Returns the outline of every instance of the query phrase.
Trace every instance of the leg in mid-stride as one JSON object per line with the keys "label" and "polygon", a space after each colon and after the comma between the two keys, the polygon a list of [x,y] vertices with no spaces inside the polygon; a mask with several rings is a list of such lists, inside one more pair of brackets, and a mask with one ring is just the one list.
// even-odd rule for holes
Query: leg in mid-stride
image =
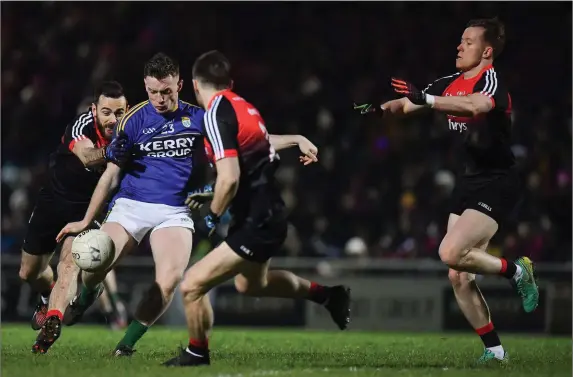
{"label": "leg in mid-stride", "polygon": [[[210,356],[208,338],[213,325],[213,312],[207,294],[214,287],[234,277],[237,290],[242,293],[258,297],[274,297],[309,300],[324,306],[340,329],[345,329],[350,321],[350,289],[342,286],[326,287],[301,278],[288,271],[268,270],[270,261],[268,251],[260,250],[250,242],[248,248],[234,245],[244,244],[237,239],[248,240],[240,236],[236,237],[231,236],[188,270],[181,285],[189,334],[189,344],[180,354],[164,363],[167,366],[193,366],[210,364]],[[250,253],[253,257],[247,257],[245,250]],[[236,236],[242,232],[236,232]]]}
{"label": "leg in mid-stride", "polygon": [[[484,345],[484,352],[479,361],[484,362],[494,359],[503,362],[508,362],[508,356],[494,327],[488,306],[479,288],[475,279],[475,274],[464,272],[460,272],[449,268],[448,277],[452,285],[455,297],[461,311],[471,326],[480,337]],[[448,222],[448,230],[451,230],[460,216],[451,213]],[[488,241],[480,244],[476,245],[476,249],[486,252]]]}
{"label": "leg in mid-stride", "polygon": [[475,246],[489,242],[499,227],[496,221],[483,213],[473,209],[466,209],[443,239],[439,249],[440,259],[451,268],[457,271],[489,275],[500,275],[511,281],[521,297],[523,307],[526,312],[532,312],[538,306],[539,294],[534,276],[533,264],[528,257],[520,257],[514,262],[508,261],[504,258],[499,258],[491,255]]}
{"label": "leg in mid-stride", "polygon": [[55,283],[53,270],[49,264],[51,258],[53,254],[52,253],[40,255],[31,254],[23,249],[19,274],[21,280],[29,284],[32,290],[39,293],[40,297],[31,319],[31,326],[33,330],[38,330],[44,325],[48,308],[48,304],[50,295]]}

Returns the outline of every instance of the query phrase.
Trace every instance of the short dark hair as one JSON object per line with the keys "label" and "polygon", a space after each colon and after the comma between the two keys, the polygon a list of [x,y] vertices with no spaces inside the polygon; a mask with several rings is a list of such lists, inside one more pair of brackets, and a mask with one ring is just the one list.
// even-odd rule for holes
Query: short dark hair
{"label": "short dark hair", "polygon": [[121,84],[116,81],[103,81],[95,87],[94,92],[93,103],[98,104],[100,96],[117,99],[125,96],[123,88]]}
{"label": "short dark hair", "polygon": [[212,86],[216,89],[224,89],[230,87],[232,83],[230,73],[231,65],[228,59],[220,52],[216,50],[212,50],[201,55],[194,63],[192,70],[193,79],[195,79]]}
{"label": "short dark hair", "polygon": [[179,75],[179,63],[164,53],[159,52],[147,61],[144,66],[144,77],[153,77],[159,80],[163,79],[171,75],[174,77]]}
{"label": "short dark hair", "polygon": [[495,59],[502,52],[505,45],[506,38],[505,31],[505,27],[503,23],[496,17],[492,18],[486,19],[475,19],[468,22],[466,28],[471,27],[480,27],[484,29],[484,39],[493,49],[493,55]]}

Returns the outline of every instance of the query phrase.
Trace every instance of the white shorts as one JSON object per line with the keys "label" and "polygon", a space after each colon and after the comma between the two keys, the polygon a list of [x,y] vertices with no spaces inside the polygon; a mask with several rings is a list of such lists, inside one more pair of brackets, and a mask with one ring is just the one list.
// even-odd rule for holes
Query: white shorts
{"label": "white shorts", "polygon": [[189,208],[185,206],[177,207],[161,204],[141,202],[125,198],[119,198],[114,203],[105,221],[106,223],[110,222],[114,222],[118,223],[139,243],[150,230],[152,232],[158,229],[172,227],[181,227],[188,228],[194,231],[194,226]]}

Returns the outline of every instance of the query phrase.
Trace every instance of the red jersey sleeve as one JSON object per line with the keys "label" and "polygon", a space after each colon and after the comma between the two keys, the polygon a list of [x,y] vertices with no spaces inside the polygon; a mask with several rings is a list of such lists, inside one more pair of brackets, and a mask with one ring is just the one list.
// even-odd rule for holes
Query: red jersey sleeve
{"label": "red jersey sleeve", "polygon": [[204,124],[207,138],[212,147],[215,162],[216,161],[225,158],[238,156],[238,121],[236,113],[230,101],[222,95],[218,95],[212,102],[212,107],[206,113],[204,117]]}

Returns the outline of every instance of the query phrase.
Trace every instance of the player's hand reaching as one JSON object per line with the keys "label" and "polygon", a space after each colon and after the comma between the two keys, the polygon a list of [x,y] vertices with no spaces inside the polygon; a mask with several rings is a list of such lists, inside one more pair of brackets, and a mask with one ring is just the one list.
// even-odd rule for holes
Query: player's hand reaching
{"label": "player's hand reaching", "polygon": [[364,103],[360,104],[354,103],[353,105],[353,109],[360,112],[361,115],[369,114],[377,112],[382,112],[382,109],[379,108],[372,103],[368,102],[370,103]]}
{"label": "player's hand reaching", "polygon": [[301,139],[298,143],[298,147],[303,155],[299,157],[299,161],[305,165],[305,166],[318,161],[317,155],[318,153],[318,148],[311,142],[305,137],[301,137]]}
{"label": "player's hand reaching", "polygon": [[56,242],[60,242],[69,234],[76,234],[81,232],[86,229],[89,225],[90,223],[83,220],[82,221],[69,223],[65,226],[62,229],[58,234],[56,238]]}
{"label": "player's hand reaching", "polygon": [[408,98],[413,104],[418,105],[426,105],[427,103],[426,98],[426,94],[422,91],[418,90],[415,86],[408,82],[407,81],[395,78],[392,78],[392,85],[396,93],[402,94]]}
{"label": "player's hand reaching", "polygon": [[129,142],[128,137],[126,133],[121,130],[119,133],[105,149],[105,157],[106,161],[111,162],[118,164],[125,163],[129,159],[131,152],[131,145]]}
{"label": "player's hand reaching", "polygon": [[209,183],[202,188],[193,191],[189,193],[185,203],[191,210],[195,210],[199,209],[207,202],[213,199],[214,193],[213,184]]}

